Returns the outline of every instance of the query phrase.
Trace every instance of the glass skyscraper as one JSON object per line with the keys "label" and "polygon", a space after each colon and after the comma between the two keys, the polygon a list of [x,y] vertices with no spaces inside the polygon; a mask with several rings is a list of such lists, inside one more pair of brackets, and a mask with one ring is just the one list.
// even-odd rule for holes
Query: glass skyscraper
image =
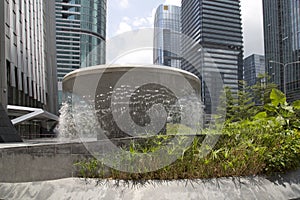
{"label": "glass skyscraper", "polygon": [[249,86],[255,85],[259,74],[265,74],[265,58],[263,55],[253,54],[244,59],[244,80],[247,84]]}
{"label": "glass skyscraper", "polygon": [[[271,81],[278,85],[283,92],[286,89],[287,100],[291,101],[300,99],[300,64],[294,63],[300,61],[300,0],[263,0],[264,33],[266,68],[267,73],[271,76]],[[284,87],[284,81],[286,84]]]}
{"label": "glass skyscraper", "polygon": [[106,26],[106,0],[56,0],[56,24],[57,54],[58,76],[58,80],[61,81],[64,75],[76,69],[105,63],[105,48]]}
{"label": "glass skyscraper", "polygon": [[171,5],[160,5],[157,9],[155,14],[154,29],[154,40],[153,63],[158,65],[162,65],[174,67],[179,68],[181,67],[181,52],[180,54],[181,46],[180,38],[181,28],[181,18],[180,14],[181,12],[181,8],[177,6]]}
{"label": "glass skyscraper", "polygon": [[[8,113],[9,117],[14,119],[28,113],[28,110],[37,108],[55,114],[57,113],[57,86],[56,63],[55,28],[55,2],[51,1],[37,0],[16,1],[14,0],[2,0],[0,3],[0,31],[1,29],[0,39],[0,102],[6,110],[7,106],[14,107],[14,109],[8,109]],[[36,134],[37,138],[43,124],[45,129],[47,124],[46,120],[35,119],[32,114],[30,120],[25,120],[15,125],[17,129],[22,130],[21,136],[28,134]]]}
{"label": "glass skyscraper", "polygon": [[5,108],[7,104],[12,105],[43,108],[51,112],[55,113],[57,108],[54,100],[57,94],[56,80],[55,22],[54,17],[55,9],[54,4],[40,0],[32,0],[22,1],[6,0],[0,2],[0,11],[1,15],[0,20],[1,32],[0,36],[1,40],[0,47],[1,57],[0,74],[1,80],[0,84],[1,92],[1,97],[0,101]]}
{"label": "glass skyscraper", "polygon": [[[211,98],[219,93],[212,93],[221,90],[221,87],[226,86],[230,88],[234,94],[239,90],[238,81],[243,79],[243,44],[241,18],[240,1],[238,0],[220,0],[216,1],[206,0],[182,0],[182,8],[181,12],[182,26],[182,33],[193,39],[198,44],[199,44],[203,47],[199,49],[195,49],[193,45],[183,42],[182,47],[184,59],[182,62],[182,68],[195,74],[202,80],[202,96],[205,106],[205,112],[209,114],[212,110],[212,99],[218,99],[219,97]],[[219,84],[215,83],[215,76],[220,73],[224,84]],[[197,64],[191,65],[186,59],[193,60]],[[207,86],[210,85],[210,91],[209,93]],[[205,76],[205,82],[203,78],[201,78]]]}
{"label": "glass skyscraper", "polygon": [[106,30],[106,0],[56,0],[56,24],[57,68],[59,95],[60,97],[59,102],[61,102],[61,81],[66,74],[76,69],[97,65],[105,63],[105,52]]}

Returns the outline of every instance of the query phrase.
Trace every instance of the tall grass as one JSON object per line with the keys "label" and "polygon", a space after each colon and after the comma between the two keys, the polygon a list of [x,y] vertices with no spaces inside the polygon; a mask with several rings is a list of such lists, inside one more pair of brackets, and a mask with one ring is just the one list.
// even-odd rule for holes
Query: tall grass
{"label": "tall grass", "polygon": [[[265,106],[265,111],[255,114],[250,118],[234,122],[228,120],[225,124],[219,139],[216,145],[203,147],[202,140],[212,133],[208,130],[204,130],[201,134],[196,136],[188,147],[184,148],[172,148],[172,141],[180,142],[184,143],[190,136],[184,135],[185,132],[189,132],[188,127],[177,125],[171,125],[167,126],[167,135],[163,136],[156,136],[142,142],[133,142],[126,147],[133,165],[138,163],[142,169],[152,168],[159,164],[163,160],[168,159],[169,156],[176,155],[178,159],[171,164],[155,171],[140,173],[132,173],[119,171],[105,166],[103,162],[94,159],[76,162],[80,177],[106,178],[130,180],[145,180],[154,179],[161,180],[184,179],[195,179],[216,177],[239,176],[244,176],[262,174],[270,174],[278,172],[283,172],[300,167],[300,101],[295,102],[291,105],[287,104],[285,96],[278,90],[273,89],[271,93],[271,103]],[[168,146],[165,154],[150,163],[144,163],[138,153],[146,154],[155,152],[164,145]],[[208,154],[203,156],[206,150],[210,150]],[[172,131],[176,133],[180,132],[180,134],[172,135]]]}

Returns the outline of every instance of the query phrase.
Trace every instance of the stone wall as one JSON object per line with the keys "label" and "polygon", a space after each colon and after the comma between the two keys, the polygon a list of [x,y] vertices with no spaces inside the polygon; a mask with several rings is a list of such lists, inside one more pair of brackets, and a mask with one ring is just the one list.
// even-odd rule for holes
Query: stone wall
{"label": "stone wall", "polygon": [[82,143],[66,143],[62,144],[31,145],[26,146],[14,147],[0,148],[0,182],[26,182],[37,181],[50,180],[69,177],[72,177],[75,172],[74,163],[79,160],[84,159],[92,157],[91,156]]}

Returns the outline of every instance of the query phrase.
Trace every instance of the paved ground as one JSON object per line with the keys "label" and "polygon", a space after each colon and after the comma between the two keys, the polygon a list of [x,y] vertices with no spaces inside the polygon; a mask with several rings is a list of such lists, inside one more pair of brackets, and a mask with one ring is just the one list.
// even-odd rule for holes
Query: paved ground
{"label": "paved ground", "polygon": [[23,183],[0,183],[0,199],[12,199],[16,200],[37,199],[49,199],[53,200],[64,199],[98,199],[111,200],[115,199],[130,200],[138,200],[153,199],[158,200],[195,199],[231,199],[235,200],[242,199],[260,199],[265,200],[270,199],[274,200],[287,199],[296,199],[300,197],[299,172],[294,172],[284,177],[278,177],[272,180],[261,177],[243,178],[224,178],[207,180],[189,181],[178,181],[162,182],[152,181],[145,184],[137,184],[121,182],[117,182],[112,180],[107,180],[97,185],[95,180],[88,180],[88,182],[77,178],[69,178],[50,181]]}
{"label": "paved ground", "polygon": [[[113,199],[136,200],[145,199],[166,200],[170,199],[174,200],[179,199],[248,199],[270,199],[274,200],[281,199],[300,199],[300,169],[283,175],[279,175],[275,177],[267,177],[226,178],[192,181],[176,181],[162,182],[152,181],[145,184],[139,184],[119,182],[111,180],[107,180],[96,186],[96,180],[85,181],[77,178],[67,178],[72,176],[73,161],[85,154],[83,144],[69,143],[58,144],[53,141],[43,141],[43,144],[37,141],[25,141],[24,143],[12,144],[0,144],[0,200],[5,199],[21,200],[32,199],[51,199],[55,200],[64,199],[105,199],[109,200]],[[25,182],[23,181],[42,180],[38,182]],[[46,181],[50,179],[55,179],[57,180]]]}

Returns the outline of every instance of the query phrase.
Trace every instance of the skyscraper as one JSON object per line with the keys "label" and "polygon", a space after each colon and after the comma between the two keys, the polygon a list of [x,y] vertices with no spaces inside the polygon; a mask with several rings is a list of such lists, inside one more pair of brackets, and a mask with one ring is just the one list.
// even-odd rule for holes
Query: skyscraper
{"label": "skyscraper", "polygon": [[61,81],[66,74],[76,69],[105,63],[105,51],[106,29],[106,0],[56,0],[56,24],[57,68],[59,95],[60,98],[59,102],[61,102]]}
{"label": "skyscraper", "polygon": [[181,28],[181,18],[180,16],[181,8],[177,6],[171,5],[160,5],[157,9],[155,14],[154,27],[154,40],[153,63],[159,65],[164,65],[179,68],[181,67],[181,52],[180,54],[181,46],[180,38]]}
{"label": "skyscraper", "polygon": [[300,0],[287,0],[283,1],[279,0],[263,0],[264,35],[266,65],[266,71],[271,77],[270,81],[280,86],[280,89],[285,92],[289,101],[300,99],[300,23]]}
{"label": "skyscraper", "polygon": [[244,80],[247,84],[249,86],[256,84],[257,80],[259,74],[265,74],[265,58],[263,55],[253,54],[244,59]]}
{"label": "skyscraper", "polygon": [[[182,8],[181,12],[182,26],[182,33],[193,39],[198,44],[199,44],[203,47],[199,49],[195,49],[193,45],[183,42],[182,47],[184,60],[182,62],[182,68],[195,74],[202,80],[202,96],[205,106],[205,113],[211,113],[212,109],[212,96],[219,94],[217,93],[213,94],[213,92],[221,90],[221,87],[228,86],[234,94],[239,90],[238,81],[243,79],[243,45],[241,20],[240,1],[238,0],[215,1],[207,0],[182,0]],[[223,81],[223,85],[215,83],[216,73],[220,73]],[[192,66],[188,60],[195,60],[195,64]],[[208,85],[210,88],[210,93],[208,90]],[[218,100],[218,97],[213,98]],[[219,72],[215,69],[218,68]]]}
{"label": "skyscraper", "polygon": [[[0,25],[1,29],[0,40],[0,102],[6,110],[8,104],[15,107],[14,113],[8,112],[11,118],[21,115],[26,113],[26,109],[21,111],[16,106],[35,108],[39,108],[52,113],[57,113],[57,86],[56,63],[55,28],[55,5],[52,1],[34,0],[19,1],[11,0],[0,1]],[[37,127],[41,126],[41,121],[29,122],[23,127],[22,132],[30,131],[35,132]]]}

